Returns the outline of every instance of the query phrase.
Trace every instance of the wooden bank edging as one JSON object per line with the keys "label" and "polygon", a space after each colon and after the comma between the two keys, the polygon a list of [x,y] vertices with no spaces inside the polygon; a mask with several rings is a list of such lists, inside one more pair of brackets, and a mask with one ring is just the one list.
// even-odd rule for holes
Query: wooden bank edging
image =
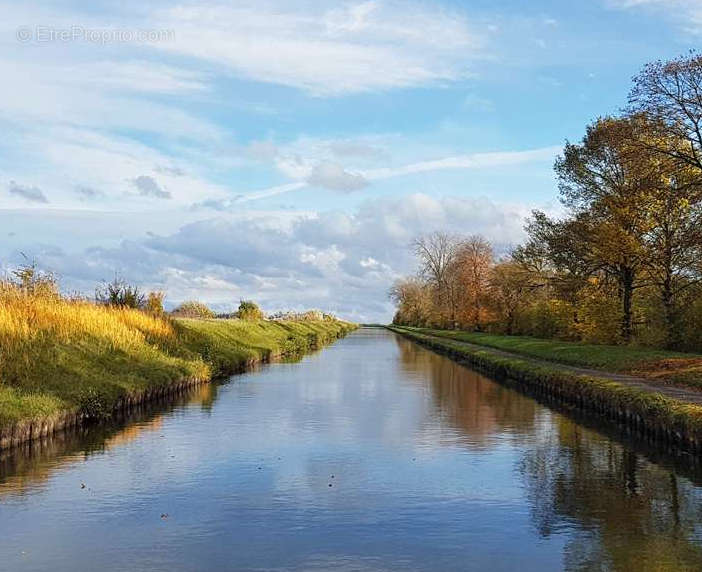
{"label": "wooden bank edging", "polygon": [[533,364],[518,358],[509,358],[495,355],[487,348],[483,351],[461,347],[460,342],[441,340],[422,334],[390,326],[388,329],[461,363],[468,365],[498,380],[509,380],[514,387],[521,387],[556,400],[563,405],[594,413],[600,417],[634,431],[644,437],[697,453],[702,453],[702,407],[656,394],[647,393],[611,380],[597,378]]}
{"label": "wooden bank edging", "polygon": [[[108,417],[156,400],[178,395],[193,387],[232,375],[245,372],[256,365],[266,363],[298,352],[270,351],[243,361],[229,364],[226,369],[206,378],[190,378],[178,380],[161,386],[149,388],[137,393],[122,396],[117,400]],[[50,416],[25,420],[0,428],[0,451],[7,449],[96,421],[95,417],[78,410],[70,410]],[[318,335],[314,341],[308,338],[309,352],[331,343],[348,334],[352,329],[343,328],[338,331],[323,337]]]}

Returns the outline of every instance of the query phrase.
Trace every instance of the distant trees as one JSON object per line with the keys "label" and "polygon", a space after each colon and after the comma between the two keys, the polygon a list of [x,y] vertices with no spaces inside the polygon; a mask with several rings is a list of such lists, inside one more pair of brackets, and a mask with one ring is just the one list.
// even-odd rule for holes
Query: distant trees
{"label": "distant trees", "polygon": [[466,237],[440,232],[435,232],[415,238],[412,246],[419,263],[418,277],[397,281],[390,291],[390,297],[399,305],[403,306],[408,316],[414,316],[411,320],[439,323],[446,327],[455,327],[460,324],[470,323],[479,329],[485,320],[485,292],[489,279],[489,270],[493,260],[492,246],[482,237],[477,235]]}
{"label": "distant trees", "polygon": [[423,326],[429,325],[433,323],[434,305],[434,300],[432,294],[432,288],[419,277],[410,277],[398,280],[394,283],[389,292],[390,298],[398,307],[396,319],[402,323]]}
{"label": "distant trees", "polygon": [[638,343],[702,350],[702,193],[702,56],[692,53],[675,61],[650,63],[635,79],[627,110],[621,116],[600,118],[587,126],[583,139],[576,143],[567,142],[554,166],[565,216],[556,219],[536,210],[526,224],[527,241],[496,261],[490,244],[479,236],[464,237],[438,232],[420,237],[412,244],[419,263],[417,276],[396,282],[389,294],[399,307],[395,320],[399,323],[468,328],[605,342]]}

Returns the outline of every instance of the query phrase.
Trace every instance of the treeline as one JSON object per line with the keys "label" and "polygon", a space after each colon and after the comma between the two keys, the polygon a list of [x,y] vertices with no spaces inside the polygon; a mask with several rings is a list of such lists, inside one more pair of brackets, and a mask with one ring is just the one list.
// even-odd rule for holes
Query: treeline
{"label": "treeline", "polygon": [[672,61],[649,63],[634,80],[626,108],[616,116],[601,117],[587,126],[582,141],[567,144],[554,165],[565,215],[557,219],[535,210],[526,223],[527,241],[497,261],[491,245],[480,236],[460,237],[438,232],[418,238],[413,245],[420,267],[417,276],[396,282],[390,296],[398,305],[395,323],[481,330],[608,343],[639,343],[652,346],[692,350],[702,350],[702,56],[694,52]]}

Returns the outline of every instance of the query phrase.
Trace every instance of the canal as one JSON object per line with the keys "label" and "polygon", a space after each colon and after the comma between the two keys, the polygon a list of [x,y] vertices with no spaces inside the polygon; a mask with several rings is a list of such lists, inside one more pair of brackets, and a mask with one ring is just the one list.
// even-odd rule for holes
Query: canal
{"label": "canal", "polygon": [[333,570],[702,570],[702,477],[696,463],[628,441],[615,432],[580,422],[383,329],[362,329],[296,363],[274,363],[222,383],[200,387],[173,403],[152,405],[121,422],[58,436],[22,449],[0,452],[0,569],[16,571]]}

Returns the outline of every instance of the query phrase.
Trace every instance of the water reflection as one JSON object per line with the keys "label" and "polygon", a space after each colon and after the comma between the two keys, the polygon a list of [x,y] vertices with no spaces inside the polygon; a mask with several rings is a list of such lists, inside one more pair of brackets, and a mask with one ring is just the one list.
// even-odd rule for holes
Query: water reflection
{"label": "water reflection", "polygon": [[668,468],[654,464],[635,452],[592,431],[578,426],[571,420],[558,416],[554,421],[554,432],[525,453],[520,469],[526,484],[535,523],[541,535],[546,537],[575,522],[579,531],[568,543],[566,564],[569,569],[664,570],[699,570],[702,563],[702,496],[700,489]]}
{"label": "water reflection", "polygon": [[591,426],[383,330],[363,330],[296,364],[276,364],[236,378],[221,386],[203,386],[169,404],[157,404],[111,426],[92,427],[0,454],[0,561],[11,570],[125,570],[261,569],[436,570],[671,570],[702,569],[702,482],[698,466],[618,435],[611,428]]}
{"label": "water reflection", "polygon": [[459,430],[468,438],[464,442],[470,446],[488,445],[498,438],[502,439],[510,437],[523,441],[523,437],[533,433],[541,415],[549,415],[548,411],[533,400],[512,389],[498,384],[478,373],[419,346],[399,336],[396,340],[399,349],[402,368],[408,373],[421,372],[419,376],[414,375],[408,376],[421,384],[429,384],[436,413],[447,423]]}
{"label": "water reflection", "polygon": [[[635,450],[580,425],[573,419],[544,410],[536,401],[504,386],[498,385],[475,372],[420,348],[404,339],[397,339],[403,365],[408,372],[422,371],[426,373],[437,410],[444,419],[471,437],[464,442],[469,446],[493,442],[495,435],[504,436],[507,432],[520,443],[531,441],[519,463],[519,471],[525,483],[534,524],[543,538],[572,529],[576,530],[566,545],[564,567],[569,570],[699,570],[702,566],[702,490],[687,479],[679,477],[674,470],[653,463]],[[682,470],[699,483],[699,473],[690,465]],[[647,445],[630,443],[634,448],[645,449]]]}
{"label": "water reflection", "polygon": [[205,384],[188,389],[176,396],[167,399],[154,401],[133,409],[108,423],[70,429],[66,431],[42,438],[12,449],[0,450],[0,498],[5,495],[30,493],[46,483],[54,472],[87,460],[93,455],[102,454],[116,447],[126,446],[147,432],[157,432],[162,428],[164,416],[168,416],[187,406],[198,406],[204,411],[211,410],[213,404],[216,399],[218,384]]}

